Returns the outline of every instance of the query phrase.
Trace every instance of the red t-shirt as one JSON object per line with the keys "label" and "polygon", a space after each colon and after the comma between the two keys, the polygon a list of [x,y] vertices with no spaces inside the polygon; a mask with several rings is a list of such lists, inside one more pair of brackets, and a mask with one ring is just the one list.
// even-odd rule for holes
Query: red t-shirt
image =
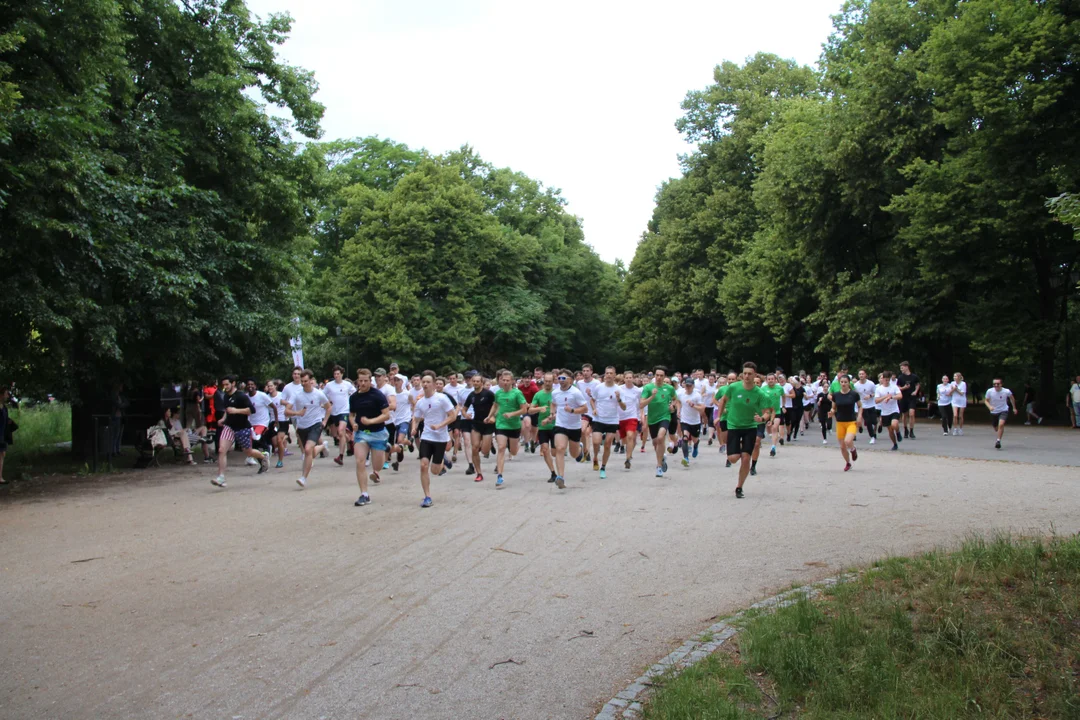
{"label": "red t-shirt", "polygon": [[518,388],[524,396],[527,402],[531,403],[534,396],[539,392],[539,388],[534,380],[530,379],[527,384],[519,381]]}

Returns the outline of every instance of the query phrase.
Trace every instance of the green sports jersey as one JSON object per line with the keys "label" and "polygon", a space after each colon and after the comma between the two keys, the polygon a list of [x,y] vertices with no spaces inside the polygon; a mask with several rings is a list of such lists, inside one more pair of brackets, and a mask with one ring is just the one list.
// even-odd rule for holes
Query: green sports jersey
{"label": "green sports jersey", "polygon": [[498,408],[495,425],[496,429],[516,430],[521,428],[522,423],[521,416],[517,416],[509,418],[505,417],[504,413],[518,411],[526,401],[522,392],[518,388],[514,387],[508,391],[500,389],[494,392],[495,402]]}
{"label": "green sports jersey", "polygon": [[[726,392],[730,385],[725,385],[718,388],[714,395],[714,399],[718,405],[719,402]],[[729,406],[726,405],[719,419],[722,421],[727,421]]]}
{"label": "green sports jersey", "polygon": [[671,418],[670,411],[670,405],[677,395],[674,386],[665,384],[657,388],[654,382],[643,386],[641,398],[648,399],[656,389],[656,395],[647,406],[647,423],[651,425]]}
{"label": "green sports jersey", "polygon": [[760,424],[753,418],[758,415],[771,406],[771,401],[767,393],[761,388],[756,386],[747,390],[741,381],[726,386],[724,395],[727,399],[725,406],[728,429],[733,430],[754,429]]}
{"label": "green sports jersey", "polygon": [[550,408],[552,397],[551,393],[545,390],[541,390],[534,395],[532,402],[532,406],[539,406],[542,408],[538,414],[536,422],[538,428],[543,429],[551,429],[554,425],[554,418],[550,412]]}
{"label": "green sports jersey", "polygon": [[766,393],[770,401],[770,406],[779,413],[782,409],[783,387],[779,385],[772,386],[766,385],[761,386],[762,391]]}

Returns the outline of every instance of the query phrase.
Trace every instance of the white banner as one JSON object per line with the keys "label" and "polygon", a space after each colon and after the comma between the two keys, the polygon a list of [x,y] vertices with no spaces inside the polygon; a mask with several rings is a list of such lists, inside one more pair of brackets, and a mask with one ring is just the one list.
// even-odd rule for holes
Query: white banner
{"label": "white banner", "polygon": [[[300,338],[299,331],[296,337],[290,339],[290,344],[294,366],[304,368],[301,336]],[[294,321],[298,328],[299,326],[300,318],[296,318]]]}

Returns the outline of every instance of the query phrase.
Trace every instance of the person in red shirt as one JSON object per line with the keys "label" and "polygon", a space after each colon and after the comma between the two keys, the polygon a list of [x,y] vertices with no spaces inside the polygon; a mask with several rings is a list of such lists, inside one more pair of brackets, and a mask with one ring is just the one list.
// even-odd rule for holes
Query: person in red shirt
{"label": "person in red shirt", "polygon": [[[537,431],[532,422],[532,416],[527,414],[522,417],[522,425],[521,440],[525,447],[532,453],[534,453],[537,445],[536,439]],[[532,399],[539,391],[539,387],[534,378],[525,373],[520,379],[517,386],[524,396],[527,403],[531,403]]]}

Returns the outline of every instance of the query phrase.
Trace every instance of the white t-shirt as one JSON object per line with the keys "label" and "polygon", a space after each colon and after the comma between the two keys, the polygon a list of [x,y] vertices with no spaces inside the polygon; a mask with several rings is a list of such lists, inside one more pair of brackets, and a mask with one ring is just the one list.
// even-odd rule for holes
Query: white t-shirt
{"label": "white t-shirt", "polygon": [[1080,384],[1074,383],[1070,389],[1071,398],[1073,403],[1076,404],[1080,403]]}
{"label": "white t-shirt", "polygon": [[309,393],[302,390],[293,393],[291,403],[293,411],[303,411],[303,416],[295,416],[297,421],[297,428],[304,429],[320,424],[325,416],[323,408],[330,401],[322,390],[314,389]]}
{"label": "white t-shirt", "polygon": [[620,408],[616,396],[617,392],[621,393],[616,385],[609,387],[604,383],[593,389],[593,398],[596,408],[593,418],[595,422],[612,425],[618,425]]}
{"label": "white t-shirt", "polygon": [[406,389],[399,393],[395,392],[394,394],[397,404],[396,409],[392,417],[392,421],[394,425],[398,425],[411,422],[413,414],[413,409],[410,403],[410,394]]}
{"label": "white t-shirt", "polygon": [[599,386],[603,385],[595,376],[592,380],[587,382],[583,380],[575,384],[586,398],[586,403],[588,406],[585,415],[591,415],[591,405],[588,400]]}
{"label": "white t-shirt", "polygon": [[888,386],[878,385],[876,390],[875,401],[882,415],[889,415],[899,413],[898,401],[893,396],[899,394],[900,392],[897,382],[893,379]]}
{"label": "white t-shirt", "polygon": [[302,383],[297,383],[291,382],[286,384],[281,393],[283,397],[283,402],[288,403],[292,403],[292,398],[295,393],[303,391]]}
{"label": "white t-shirt", "polygon": [[937,400],[939,407],[951,406],[951,401],[952,383],[943,383],[937,385]]}
{"label": "white t-shirt", "polygon": [[680,423],[690,425],[697,425],[701,424],[702,420],[700,412],[695,408],[690,406],[690,402],[700,406],[704,401],[702,395],[696,389],[692,392],[688,394],[685,390],[681,390],[676,394],[680,404],[679,418]]}
{"label": "white t-shirt", "polygon": [[1012,397],[1012,392],[1007,388],[1003,388],[999,390],[992,388],[986,391],[986,399],[991,403],[991,414],[1005,413],[1009,411],[1009,407],[1008,398]]}
{"label": "white t-shirt", "polygon": [[286,419],[284,412],[284,396],[280,391],[277,395],[270,396],[270,403],[268,406],[268,412],[270,421],[285,421]]}
{"label": "white t-shirt", "polygon": [[815,405],[817,397],[820,393],[820,387],[817,382],[806,384],[803,402],[805,408],[807,407]]}
{"label": "white t-shirt", "polygon": [[705,388],[702,394],[707,407],[714,407],[716,403],[715,398],[715,394],[718,388],[718,385],[714,383],[708,383],[706,380]]}
{"label": "white t-shirt", "polygon": [[635,386],[628,388],[624,385],[617,386],[621,397],[626,409],[619,408],[619,421],[628,420],[640,419],[641,411],[639,406],[641,394],[641,388]]}
{"label": "white t-shirt", "polygon": [[471,386],[461,385],[463,386],[459,386],[460,391],[458,396],[459,404],[459,411],[464,418],[473,419],[474,415],[474,408],[470,405],[467,409],[465,406],[466,400],[473,394],[474,390]]}
{"label": "white t-shirt", "polygon": [[788,394],[794,392],[794,386],[790,383],[785,383],[782,387],[784,395],[783,400],[783,408],[792,408],[794,398],[788,396]]}
{"label": "white t-shirt", "polygon": [[255,395],[249,397],[254,408],[252,415],[250,417],[250,424],[253,426],[261,426],[265,427],[269,426],[270,419],[268,409],[267,409],[273,402],[269,395],[262,391],[256,391]]}
{"label": "white t-shirt", "polygon": [[695,391],[702,395],[703,400],[707,391],[708,385],[707,380],[703,378],[704,379],[694,379],[694,385]]}
{"label": "white t-shirt", "polygon": [[450,438],[448,427],[443,427],[437,430],[432,429],[434,425],[445,422],[447,416],[453,409],[453,405],[448,397],[444,393],[436,392],[431,397],[421,396],[416,402],[414,409],[414,416],[422,419],[424,423],[423,431],[420,439],[435,442],[448,442]]}
{"label": "white t-shirt", "polygon": [[324,386],[323,392],[330,400],[332,404],[331,415],[341,415],[349,413],[349,397],[357,391],[351,382],[343,380],[339,383],[336,381],[332,381]]}
{"label": "white t-shirt", "polygon": [[584,405],[588,407],[587,399],[582,391],[578,387],[572,386],[569,390],[563,390],[559,387],[555,387],[552,391],[552,401],[556,409],[556,426],[567,429],[580,429],[582,424],[582,416],[578,414],[567,412],[567,405],[572,411]]}
{"label": "white t-shirt", "polygon": [[951,403],[953,407],[966,408],[967,404],[967,385],[965,381],[960,381],[959,383],[955,382],[952,383],[953,390],[951,398]]}
{"label": "white t-shirt", "polygon": [[875,397],[877,385],[872,381],[868,379],[865,381],[854,382],[853,386],[860,395],[860,402],[862,409],[876,409],[876,403]]}

